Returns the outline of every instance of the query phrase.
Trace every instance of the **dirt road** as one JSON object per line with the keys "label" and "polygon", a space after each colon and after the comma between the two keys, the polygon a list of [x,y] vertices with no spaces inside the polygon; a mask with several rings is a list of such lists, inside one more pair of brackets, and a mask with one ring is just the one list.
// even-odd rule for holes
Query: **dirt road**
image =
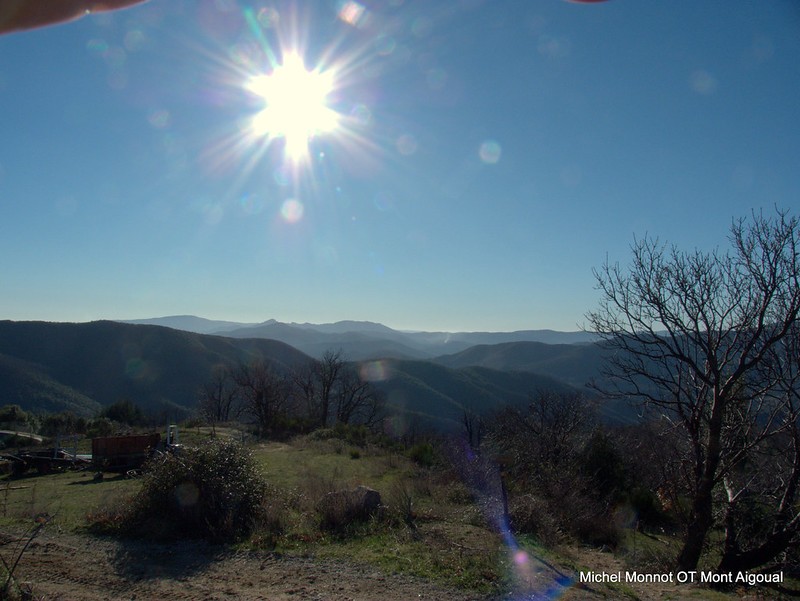
{"label": "dirt road", "polygon": [[[511,595],[489,598],[449,588],[404,574],[387,574],[372,566],[306,557],[283,557],[260,551],[235,551],[197,541],[163,544],[105,539],[50,531],[36,538],[20,562],[15,575],[24,588],[30,586],[37,601],[147,601],[159,599],[174,601],[357,601],[528,601],[557,598],[562,601],[597,601],[618,597],[648,601],[694,597],[694,587],[670,585],[632,585],[615,589],[600,585],[578,586],[574,581],[565,588],[552,585],[552,570],[545,570]],[[574,559],[581,565],[591,565],[593,570],[613,573],[626,569],[614,555],[593,550],[578,550]],[[729,598],[741,601],[776,597],[758,589],[731,594]],[[8,562],[20,539],[0,536],[0,552]]]}
{"label": "dirt road", "polygon": [[[17,569],[18,581],[32,585],[35,598],[50,601],[152,600],[157,599],[204,601],[256,600],[397,601],[419,600],[462,601],[478,598],[405,575],[385,574],[372,567],[309,558],[281,557],[254,551],[228,551],[200,542],[184,542],[173,544],[122,542],[83,536],[46,533],[35,540],[24,555]],[[0,549],[8,558],[16,543],[8,539]]]}

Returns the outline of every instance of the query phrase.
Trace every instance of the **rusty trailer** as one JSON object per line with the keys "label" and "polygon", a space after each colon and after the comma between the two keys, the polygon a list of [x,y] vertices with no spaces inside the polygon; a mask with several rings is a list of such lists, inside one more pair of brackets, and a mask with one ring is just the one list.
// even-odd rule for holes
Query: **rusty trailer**
{"label": "rusty trailer", "polygon": [[103,437],[92,439],[92,461],[96,468],[103,471],[116,472],[124,472],[140,468],[161,443],[161,436],[158,432],[153,434]]}

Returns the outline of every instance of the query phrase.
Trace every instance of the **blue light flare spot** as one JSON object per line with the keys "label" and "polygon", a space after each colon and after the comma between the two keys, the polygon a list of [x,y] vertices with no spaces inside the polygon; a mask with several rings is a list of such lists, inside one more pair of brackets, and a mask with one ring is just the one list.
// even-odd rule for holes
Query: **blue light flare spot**
{"label": "blue light flare spot", "polygon": [[155,109],[148,113],[147,119],[151,126],[157,129],[163,129],[169,126],[171,119],[171,115],[169,111],[165,109]]}
{"label": "blue light flare spot", "polygon": [[339,3],[339,8],[337,14],[338,18],[345,23],[357,28],[362,29],[368,25],[371,16],[365,6],[360,3],[353,0],[347,0]]}
{"label": "blue light flare spot", "polygon": [[194,505],[199,501],[200,492],[197,486],[193,483],[188,481],[180,484],[175,488],[174,496],[179,505],[183,507],[189,507]]}
{"label": "blue light flare spot", "polygon": [[433,31],[433,22],[430,18],[423,16],[419,16],[412,21],[411,30],[413,35],[419,38],[428,36]]}
{"label": "blue light flare spot", "polygon": [[718,82],[715,76],[708,71],[700,69],[701,70],[696,70],[691,74],[690,83],[692,89],[698,94],[706,96],[715,93],[718,87]]}
{"label": "blue light flare spot", "polygon": [[277,27],[280,21],[280,15],[276,9],[271,7],[260,8],[256,17],[257,22],[263,27],[269,29]]}
{"label": "blue light flare spot", "polygon": [[364,362],[360,367],[359,374],[362,380],[368,382],[376,382],[388,380],[392,377],[392,371],[389,362],[382,360]]}
{"label": "blue light flare spot", "polygon": [[382,212],[386,212],[391,211],[394,207],[394,201],[390,193],[383,191],[379,191],[375,196],[373,200],[374,205],[376,209]]}
{"label": "blue light flare spot", "polygon": [[87,50],[93,53],[102,54],[108,50],[109,46],[107,42],[102,39],[95,38],[88,41],[86,45]]}
{"label": "blue light flare spot", "polygon": [[381,56],[387,56],[393,53],[397,45],[396,41],[393,37],[386,35],[379,35],[374,44],[376,52]]}
{"label": "blue light flare spot", "polygon": [[396,147],[399,153],[405,156],[413,155],[417,151],[418,143],[415,137],[409,134],[403,134],[396,140]]}
{"label": "blue light flare spot", "polygon": [[499,143],[493,140],[486,140],[481,145],[479,149],[479,156],[482,162],[489,164],[495,164],[499,162],[502,153],[502,149]]}
{"label": "blue light flare spot", "polygon": [[293,224],[302,220],[304,213],[304,206],[299,200],[293,199],[287,199],[282,205],[280,210],[281,216],[287,223]]}
{"label": "blue light flare spot", "polygon": [[278,166],[273,172],[273,178],[277,185],[284,187],[289,185],[291,179],[291,175],[289,170],[284,166]]}
{"label": "blue light flare spot", "polygon": [[144,48],[147,41],[145,34],[140,30],[134,29],[127,32],[125,35],[123,44],[128,52],[135,52]]}
{"label": "blue light flare spot", "polygon": [[353,107],[350,113],[350,115],[354,121],[360,125],[364,126],[368,126],[372,119],[372,113],[366,105],[362,104],[358,104]]}
{"label": "blue light flare spot", "polygon": [[258,194],[248,193],[250,194],[245,194],[240,198],[239,202],[243,212],[248,215],[255,215],[261,213],[264,207],[264,201]]}

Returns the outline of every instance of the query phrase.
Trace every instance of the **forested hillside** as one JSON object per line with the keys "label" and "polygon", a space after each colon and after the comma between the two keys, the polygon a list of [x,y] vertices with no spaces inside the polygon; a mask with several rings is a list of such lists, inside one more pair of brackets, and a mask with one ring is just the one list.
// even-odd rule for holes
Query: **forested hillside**
{"label": "forested hillside", "polygon": [[285,344],[269,340],[237,340],[189,333],[161,327],[130,325],[107,321],[77,324],[71,323],[19,322],[2,321],[0,325],[0,354],[5,356],[0,372],[0,400],[5,403],[16,403],[29,410],[69,409],[84,415],[93,414],[97,408],[124,399],[131,399],[150,412],[169,410],[184,414],[196,407],[198,390],[208,379],[215,366],[262,360],[278,369],[284,369],[304,362],[308,359],[304,354]]}
{"label": "forested hillside", "polygon": [[[70,323],[22,322],[0,321],[0,402],[38,411],[70,411],[78,415],[92,416],[102,407],[128,398],[151,413],[170,412],[183,416],[198,408],[198,390],[212,379],[215,368],[262,362],[279,374],[307,364],[312,358],[282,342],[260,338],[234,338],[199,334],[162,327],[104,321],[78,324]],[[430,361],[389,359],[357,363],[360,375],[384,395],[387,415],[400,416],[403,423],[417,423],[438,428],[457,427],[465,410],[486,414],[507,404],[525,405],[530,394],[542,390],[572,392],[583,388],[593,364],[591,348],[578,345],[549,345],[537,343],[512,343],[481,347],[441,359],[441,364]],[[537,362],[526,351],[536,348]],[[608,405],[609,416],[616,410]]]}

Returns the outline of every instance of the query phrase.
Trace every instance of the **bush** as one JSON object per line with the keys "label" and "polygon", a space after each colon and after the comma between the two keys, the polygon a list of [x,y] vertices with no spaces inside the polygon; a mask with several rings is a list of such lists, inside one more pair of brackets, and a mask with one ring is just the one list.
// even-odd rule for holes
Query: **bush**
{"label": "bush", "polygon": [[113,422],[109,419],[104,417],[101,417],[90,420],[87,424],[86,435],[90,438],[111,436],[114,433],[115,429]]}
{"label": "bush", "polygon": [[140,407],[130,400],[124,399],[106,407],[101,412],[99,416],[107,418],[112,421],[117,422],[131,426],[139,426],[147,424],[147,419],[144,413]]}
{"label": "bush", "polygon": [[0,425],[2,425],[4,429],[26,429],[33,416],[21,409],[19,405],[13,404],[0,407]]}
{"label": "bush", "polygon": [[87,423],[84,417],[77,416],[68,411],[56,414],[49,414],[42,417],[39,433],[46,437],[55,437],[59,435],[72,434],[83,434],[86,430]]}
{"label": "bush", "polygon": [[412,447],[408,452],[408,457],[416,463],[424,467],[430,467],[434,464],[435,458],[435,453],[433,445],[429,443],[419,443]]}
{"label": "bush", "polygon": [[510,525],[514,532],[533,535],[542,544],[551,547],[563,542],[564,534],[548,503],[544,500],[532,494],[523,494],[510,498],[509,503]]}
{"label": "bush", "polygon": [[259,522],[263,522],[263,502],[267,489],[267,484],[259,472],[250,453],[236,442],[213,439],[200,448],[183,450],[179,455],[164,455],[147,464],[141,489],[135,497],[125,523],[127,530],[161,538],[173,535],[194,536],[217,541],[231,541],[247,536]]}

